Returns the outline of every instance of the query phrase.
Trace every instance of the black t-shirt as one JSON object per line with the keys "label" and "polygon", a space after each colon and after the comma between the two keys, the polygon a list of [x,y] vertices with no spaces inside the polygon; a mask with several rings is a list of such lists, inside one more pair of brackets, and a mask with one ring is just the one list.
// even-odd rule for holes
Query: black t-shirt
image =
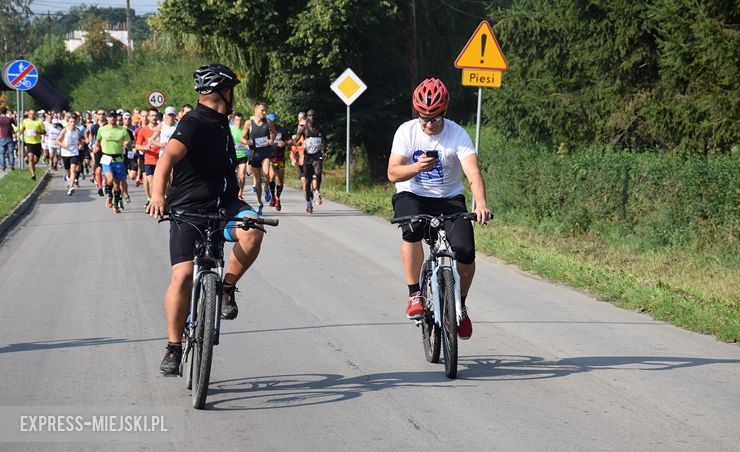
{"label": "black t-shirt", "polygon": [[188,149],[187,154],[174,166],[172,184],[167,196],[167,202],[171,208],[182,208],[188,210],[206,210],[213,211],[227,206],[237,198],[238,187],[235,173],[236,157],[233,139],[230,132],[228,117],[199,103],[196,108],[184,117],[178,124],[171,138],[182,142]]}

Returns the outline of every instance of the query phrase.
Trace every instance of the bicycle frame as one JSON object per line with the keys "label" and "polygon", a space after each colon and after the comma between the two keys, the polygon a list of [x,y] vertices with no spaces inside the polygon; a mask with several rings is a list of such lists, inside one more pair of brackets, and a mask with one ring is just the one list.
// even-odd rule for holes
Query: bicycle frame
{"label": "bicycle frame", "polygon": [[440,228],[438,231],[438,236],[433,245],[430,245],[428,261],[432,269],[432,291],[434,319],[435,322],[441,329],[442,325],[442,308],[440,299],[439,280],[438,276],[441,268],[450,268],[452,272],[455,285],[454,289],[457,325],[462,319],[462,305],[460,287],[460,276],[457,267],[457,263],[455,254],[450,248],[444,229]]}
{"label": "bicycle frame", "polygon": [[[212,250],[221,250],[222,246],[218,238],[213,237],[221,231],[209,226],[204,233],[206,241],[198,243],[197,247],[198,253],[193,259],[194,267],[188,321],[186,326],[188,334],[188,338],[183,351],[183,356],[186,357],[191,345],[195,340],[198,319],[197,312],[197,302],[200,296],[200,284],[203,276],[210,273],[216,275],[218,281],[223,281],[224,271],[224,261],[222,255],[213,256]],[[216,315],[215,320],[215,338],[214,345],[218,345],[220,332],[220,315]],[[220,287],[216,299],[217,300],[216,311],[218,314],[221,310],[222,296]]]}

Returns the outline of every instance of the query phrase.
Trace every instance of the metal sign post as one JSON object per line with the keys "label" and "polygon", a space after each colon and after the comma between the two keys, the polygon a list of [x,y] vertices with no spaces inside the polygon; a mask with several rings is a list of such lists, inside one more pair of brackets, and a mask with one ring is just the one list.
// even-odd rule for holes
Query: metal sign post
{"label": "metal sign post", "polygon": [[344,101],[347,106],[346,147],[346,193],[349,193],[350,181],[350,105],[368,88],[364,83],[349,67],[345,72],[340,75],[330,86],[333,91]]}

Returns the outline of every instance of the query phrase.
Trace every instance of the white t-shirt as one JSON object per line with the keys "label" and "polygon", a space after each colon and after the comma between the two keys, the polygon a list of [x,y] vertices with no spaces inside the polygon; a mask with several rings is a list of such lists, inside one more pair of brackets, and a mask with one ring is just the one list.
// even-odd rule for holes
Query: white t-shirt
{"label": "white t-shirt", "polygon": [[80,133],[76,127],[72,129],[66,128],[64,130],[64,134],[62,138],[61,157],[71,157],[79,155],[79,151]]}
{"label": "white t-shirt", "polygon": [[[157,141],[161,143],[166,144],[169,140],[177,127],[177,121],[171,127],[162,121],[161,125],[159,137]],[[159,153],[160,157],[164,154],[165,146],[162,146]]]}
{"label": "white t-shirt", "polygon": [[449,198],[463,193],[462,172],[461,160],[476,153],[469,135],[463,128],[451,120],[444,119],[444,128],[438,135],[428,135],[424,133],[417,118],[403,123],[396,132],[391,149],[391,154],[399,154],[407,157],[409,163],[416,162],[426,151],[435,150],[439,152],[439,161],[431,171],[421,173],[406,181],[395,183],[397,192],[411,192],[421,196],[439,198]]}

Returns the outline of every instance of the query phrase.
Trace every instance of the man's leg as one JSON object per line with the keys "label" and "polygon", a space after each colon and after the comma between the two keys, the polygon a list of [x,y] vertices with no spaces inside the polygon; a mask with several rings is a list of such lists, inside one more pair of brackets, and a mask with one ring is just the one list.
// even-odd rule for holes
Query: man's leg
{"label": "man's leg", "polygon": [[172,266],[172,275],[171,280],[165,295],[165,308],[169,341],[173,343],[180,343],[189,309],[189,301],[192,289],[193,267],[193,261],[186,261]]}
{"label": "man's leg", "polygon": [[243,191],[246,179],[246,163],[239,163],[237,167],[238,185],[238,198],[243,201]]}
{"label": "man's leg", "polygon": [[224,282],[228,285],[235,286],[237,282],[254,262],[259,254],[264,233],[256,229],[245,230],[239,229],[235,229],[237,237],[237,242],[235,242],[226,264]]}
{"label": "man's leg", "polygon": [[33,152],[29,150],[27,153],[28,167],[32,178],[35,179],[35,167],[37,160],[36,154]]}
{"label": "man's leg", "polygon": [[254,177],[255,185],[254,185],[257,202],[259,206],[262,206],[262,199],[261,201],[262,193],[262,186],[261,182],[262,172],[261,166],[252,166],[252,170]]}
{"label": "man's leg", "polygon": [[189,300],[192,284],[193,265],[192,260],[172,265],[172,278],[165,296],[165,306],[168,334],[168,341],[167,350],[160,366],[160,371],[166,376],[178,376],[182,354],[182,347],[181,343],[184,327],[189,309]]}
{"label": "man's leg", "polygon": [[421,268],[423,264],[424,256],[423,248],[421,242],[411,242],[401,241],[400,252],[402,264],[407,285],[411,285],[418,284]]}

